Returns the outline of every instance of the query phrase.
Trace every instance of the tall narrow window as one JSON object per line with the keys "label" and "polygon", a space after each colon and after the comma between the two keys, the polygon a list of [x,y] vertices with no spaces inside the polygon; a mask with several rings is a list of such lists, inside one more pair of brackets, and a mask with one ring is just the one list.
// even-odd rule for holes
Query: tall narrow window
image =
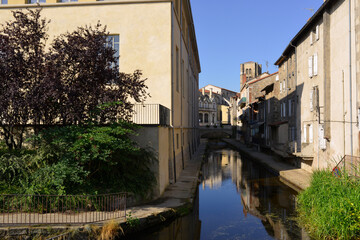
{"label": "tall narrow window", "polygon": [[176,67],[175,65],[176,71],[176,91],[179,92],[179,50],[176,46]]}
{"label": "tall narrow window", "polygon": [[185,92],[184,83],[184,60],[182,60],[181,63],[181,89],[182,95],[184,98],[184,90]]}
{"label": "tall narrow window", "polygon": [[318,73],[318,57],[317,53],[313,55],[313,74],[315,77]]}
{"label": "tall narrow window", "polygon": [[116,66],[115,65],[111,66],[114,67],[112,68],[119,67],[119,35],[108,35],[107,38],[107,47],[110,47],[115,50],[114,55],[114,56],[116,60]]}
{"label": "tall narrow window", "polygon": [[207,113],[205,113],[204,118],[204,122],[207,123],[209,122],[209,117]]}
{"label": "tall narrow window", "polygon": [[313,76],[313,56],[309,56],[308,59],[308,74],[310,78]]}
{"label": "tall narrow window", "polygon": [[178,150],[179,148],[179,135],[177,132],[176,137],[176,144]]}

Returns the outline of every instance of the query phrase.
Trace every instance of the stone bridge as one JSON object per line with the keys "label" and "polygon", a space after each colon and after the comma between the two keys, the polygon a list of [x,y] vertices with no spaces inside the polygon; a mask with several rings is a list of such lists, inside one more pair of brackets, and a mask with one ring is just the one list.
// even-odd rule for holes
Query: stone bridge
{"label": "stone bridge", "polygon": [[230,126],[224,125],[226,126],[214,128],[213,126],[207,127],[199,127],[199,131],[201,139],[202,138],[230,138],[232,135],[232,127]]}

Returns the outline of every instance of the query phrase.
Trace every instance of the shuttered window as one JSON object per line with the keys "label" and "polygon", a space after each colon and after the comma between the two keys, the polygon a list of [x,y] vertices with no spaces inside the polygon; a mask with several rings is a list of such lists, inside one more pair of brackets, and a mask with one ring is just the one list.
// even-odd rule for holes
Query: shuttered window
{"label": "shuttered window", "polygon": [[310,78],[313,76],[313,56],[309,56],[308,61],[308,74]]}
{"label": "shuttered window", "polygon": [[317,53],[313,55],[313,74],[315,77],[318,73],[318,57]]}

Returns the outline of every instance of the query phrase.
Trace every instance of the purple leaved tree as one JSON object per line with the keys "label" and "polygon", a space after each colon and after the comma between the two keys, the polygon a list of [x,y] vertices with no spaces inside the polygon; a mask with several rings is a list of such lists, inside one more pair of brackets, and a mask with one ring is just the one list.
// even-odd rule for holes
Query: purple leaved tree
{"label": "purple leaved tree", "polygon": [[129,120],[132,112],[132,103],[144,101],[148,95],[146,91],[145,79],[141,79],[142,73],[138,70],[131,74],[120,73],[117,64],[118,60],[115,55],[115,51],[107,42],[108,31],[99,23],[94,26],[80,27],[72,32],[65,33],[55,38],[46,51],[47,29],[48,21],[40,17],[41,9],[36,10],[18,11],[13,12],[14,20],[6,23],[0,31],[0,114],[1,132],[9,149],[21,148],[25,132],[27,126],[36,127],[54,125],[85,124],[90,121],[100,124],[108,123],[115,120]]}

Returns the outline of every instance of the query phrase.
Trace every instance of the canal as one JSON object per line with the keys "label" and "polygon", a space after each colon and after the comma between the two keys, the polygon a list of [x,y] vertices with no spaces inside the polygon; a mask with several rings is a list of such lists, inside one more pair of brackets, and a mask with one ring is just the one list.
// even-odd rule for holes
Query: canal
{"label": "canal", "polygon": [[197,197],[194,204],[194,211],[187,216],[180,218],[153,232],[143,233],[146,235],[138,236],[134,239],[159,240],[186,240],[191,239],[200,240],[262,239],[279,239],[283,240],[302,239],[310,239],[304,230],[299,227],[295,219],[296,215],[295,208],[297,192],[282,183],[277,176],[252,160],[244,157],[238,152],[231,149],[221,142],[210,142],[211,149],[202,169],[202,177]]}

